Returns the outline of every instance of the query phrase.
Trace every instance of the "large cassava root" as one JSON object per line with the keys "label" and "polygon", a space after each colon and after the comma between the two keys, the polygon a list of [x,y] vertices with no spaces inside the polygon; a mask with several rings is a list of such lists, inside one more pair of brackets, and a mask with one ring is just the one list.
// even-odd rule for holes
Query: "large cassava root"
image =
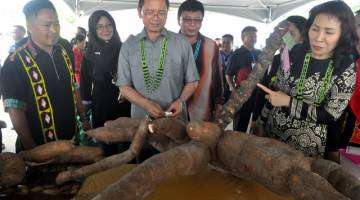
{"label": "large cassava root", "polygon": [[[220,116],[216,121],[217,127],[212,123],[192,122],[188,125],[186,136],[182,137],[175,137],[164,129],[155,131],[156,126],[151,126],[152,132],[148,136],[149,143],[167,151],[161,153],[145,161],[115,183],[99,194],[95,199],[123,199],[128,200],[143,199],[160,182],[178,174],[185,174],[189,166],[195,166],[200,170],[204,163],[214,163],[223,170],[241,178],[258,182],[273,191],[281,194],[290,195],[297,199],[336,200],[348,199],[344,196],[354,199],[360,199],[355,195],[360,194],[359,181],[352,176],[343,172],[340,168],[305,158],[303,154],[276,140],[245,135],[238,132],[226,132],[222,131],[232,119],[234,114],[250,96],[256,84],[262,77],[266,68],[271,64],[274,53],[280,46],[282,33],[276,28],[267,41],[266,48],[259,57],[259,61],[247,80],[243,81],[241,86],[223,108]],[[127,119],[120,119],[111,125],[112,128],[123,128],[136,127],[137,122]],[[339,180],[346,182],[346,187],[340,186]],[[179,145],[183,142],[188,142],[191,137],[191,142]],[[194,173],[198,170],[189,170]]]}
{"label": "large cassava root", "polygon": [[351,199],[360,199],[360,183],[358,179],[346,171],[338,164],[337,163],[326,160],[320,159],[313,159],[311,165],[311,169],[313,172],[318,174],[326,179],[335,189]]}
{"label": "large cassava root", "polygon": [[297,151],[286,144],[273,139],[248,135],[233,131],[228,131],[223,134],[218,143],[217,150],[217,157],[222,168],[234,175],[243,179],[257,182],[279,194],[286,195],[290,195],[297,199],[336,200],[347,199],[346,197],[334,189],[326,179],[311,171],[311,162],[301,152]]}
{"label": "large cassava root", "polygon": [[65,154],[59,156],[53,159],[54,160],[50,163],[72,163],[87,164],[96,162],[102,159],[103,159],[104,152],[103,152],[102,148],[98,147],[78,146],[80,147],[76,147],[71,151]]}
{"label": "large cassava root", "polygon": [[81,168],[74,170],[65,171],[60,173],[56,178],[56,184],[62,184],[68,181],[86,177],[97,172],[104,170],[127,163],[134,159],[140,151],[145,141],[146,136],[148,132],[148,119],[143,119],[138,128],[134,136],[133,141],[129,149],[124,152],[103,159],[93,164],[85,166]]}
{"label": "large cassava root", "polygon": [[32,149],[27,151],[23,151],[18,154],[11,153],[7,152],[0,154],[0,186],[11,186],[19,184],[23,181],[26,173],[26,165],[30,166],[34,166],[48,164],[61,164],[66,163],[87,164],[96,162],[103,158],[103,150],[98,147],[86,147],[82,146],[76,147],[69,141],[56,141],[41,145],[36,147]]}
{"label": "large cassava root", "polygon": [[22,182],[22,181],[25,176],[26,171],[25,164],[24,160],[19,156],[13,153],[6,152],[0,154],[0,186],[11,186],[16,185]]}
{"label": "large cassava root", "polygon": [[[162,181],[176,175],[185,174],[182,165],[201,167],[203,162],[195,162],[204,159],[208,162],[214,162],[224,170],[231,174],[246,180],[255,181],[263,185],[273,191],[283,195],[290,195],[297,199],[336,200],[347,199],[348,194],[340,193],[324,178],[311,171],[313,162],[302,154],[284,143],[272,139],[246,135],[239,132],[229,131],[224,133],[216,124],[204,122],[190,122],[187,127],[187,133],[193,142],[188,143],[159,154],[149,159],[137,167],[115,183],[99,194],[95,199],[115,199],[120,196],[124,199],[129,200],[142,199],[149,193]],[[198,152],[196,159],[191,157],[183,152],[193,152]],[[193,145],[195,144],[201,144],[207,153],[199,153],[204,151]],[[358,181],[351,185],[357,185]],[[353,189],[352,192],[359,191]],[[182,169],[180,174],[179,167]]]}
{"label": "large cassava root", "polygon": [[128,141],[132,141],[133,138],[137,129],[137,127],[118,128],[110,127],[98,127],[100,128],[90,130],[85,133],[85,137],[90,137],[94,139],[99,142],[108,143],[114,143]]}
{"label": "large cassava root", "polygon": [[56,157],[58,157],[71,151],[76,147],[69,141],[65,140],[59,140],[61,141],[50,142],[36,147],[30,150],[26,151],[21,151],[18,155],[22,157],[26,161],[35,162],[40,163],[48,161]]}
{"label": "large cassava root", "polygon": [[225,168],[228,171],[238,177],[248,180],[255,180],[273,191],[282,194],[289,194],[288,188],[284,187],[287,183],[287,176],[293,167],[298,167],[310,171],[310,164],[302,153],[294,150],[287,145],[278,141],[272,139],[246,135],[239,132],[231,131],[226,131],[217,144],[217,156],[220,162]]}
{"label": "large cassava root", "polygon": [[120,196],[122,200],[131,200],[144,199],[149,192],[153,191],[160,182],[177,175],[190,175],[194,174],[207,165],[210,160],[210,154],[206,145],[199,142],[195,141],[188,143],[172,149],[168,151],[154,156],[150,158],[127,174],[118,181],[109,186],[109,187],[95,197],[94,200],[106,199],[107,200],[117,200]]}
{"label": "large cassava root", "polygon": [[103,150],[98,147],[74,146],[71,141],[65,140],[60,140],[58,141],[50,142],[36,147],[30,150],[25,151],[21,151],[18,155],[24,159],[22,160],[29,162],[33,162],[29,165],[55,164],[68,163],[73,163],[86,164],[96,162],[103,158]]}
{"label": "large cassava root", "polygon": [[347,200],[350,198],[347,198],[336,190],[323,178],[317,174],[300,168],[293,168],[290,173],[288,181],[289,185],[288,186],[292,195],[298,200]]}
{"label": "large cassava root", "polygon": [[[134,159],[139,153],[147,137],[149,138],[149,143],[162,152],[189,141],[189,139],[186,133],[186,127],[184,123],[178,120],[171,118],[153,120],[149,126],[149,121],[146,119],[141,122],[138,128],[132,126],[138,124],[138,119],[125,118],[123,117],[113,121],[110,128],[108,121],[108,127],[103,127],[86,132],[87,136],[92,137],[101,142],[113,142],[132,141],[132,143],[128,150],[120,154],[113,155],[98,162],[75,170],[71,170],[60,173],[56,179],[57,184],[62,184],[68,181],[86,177],[94,173],[127,163]],[[148,135],[148,127],[152,133]],[[120,127],[119,124],[126,126],[126,128]],[[116,126],[114,125],[116,121]]]}
{"label": "large cassava root", "polygon": [[117,128],[130,128],[134,127],[137,128],[140,124],[142,120],[141,118],[136,118],[120,117],[120,118],[110,121],[105,122],[104,127]]}

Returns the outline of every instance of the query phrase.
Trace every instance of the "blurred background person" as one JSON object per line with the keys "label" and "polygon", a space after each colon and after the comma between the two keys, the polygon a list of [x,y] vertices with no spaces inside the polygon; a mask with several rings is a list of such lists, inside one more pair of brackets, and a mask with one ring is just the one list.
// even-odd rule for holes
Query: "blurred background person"
{"label": "blurred background person", "polygon": [[202,2],[195,0],[185,0],[180,6],[178,10],[178,22],[180,26],[180,33],[185,36],[192,46],[195,61],[200,77],[199,84],[194,93],[187,102],[188,113],[191,121],[195,121],[199,120],[206,121],[213,121],[215,117],[219,112],[224,101],[223,92],[222,70],[218,47],[214,41],[203,35],[199,32],[202,26],[205,11]]}
{"label": "blurred background person", "polygon": [[225,73],[229,64],[229,62],[233,53],[233,43],[234,39],[233,35],[229,34],[226,34],[222,36],[222,50],[221,48],[220,53],[222,64],[223,79],[224,91],[224,97],[225,99],[224,104],[229,98],[231,93],[230,88],[226,80]]}
{"label": "blurred background person", "polygon": [[[283,63],[282,60],[289,59],[289,55],[288,48],[286,48],[284,53],[284,48],[281,48],[275,56],[274,56],[272,64],[265,73],[263,78],[260,83],[268,87],[273,87],[271,86],[276,80],[276,75],[279,70],[289,70],[289,66],[284,66],[290,64],[287,62]],[[295,45],[303,43],[307,19],[301,16],[289,16],[286,20],[288,23],[289,32]],[[266,93],[259,88],[256,88],[257,94],[256,104],[253,117],[253,121],[255,122],[260,114],[262,109],[266,103],[265,97]],[[285,47],[284,43],[281,47]],[[286,56],[288,58],[283,58]]]}
{"label": "blurred background person", "polygon": [[222,49],[222,42],[221,38],[215,38],[214,40],[220,50]]}
{"label": "blurred background person", "polygon": [[[360,72],[359,68],[360,64],[360,10],[359,10],[354,14],[356,14],[355,19],[356,17],[356,27],[357,35],[359,39],[356,45],[356,52],[353,59],[357,60],[358,67],[356,83],[355,90],[349,103],[349,105],[347,111],[346,123],[344,129],[344,131],[340,137],[339,148],[345,148],[350,145],[351,146],[353,146],[360,147],[360,91]],[[338,159],[334,160],[338,161]]]}
{"label": "blurred background person", "polygon": [[[235,93],[236,88],[240,87],[242,81],[246,79],[254,67],[261,50],[254,48],[257,41],[257,29],[253,26],[246,26],[242,31],[241,37],[244,44],[239,49],[235,50],[229,61],[229,66],[227,67],[225,76],[231,92]],[[246,132],[255,106],[256,101],[256,93],[255,89],[251,96],[243,105],[239,111],[235,114],[233,122],[233,130],[244,132]]]}
{"label": "blurred background person", "polygon": [[77,33],[74,39],[73,52],[74,56],[75,68],[75,78],[76,82],[80,84],[80,78],[81,66],[83,61],[85,48],[86,42],[86,35],[79,33]]}
{"label": "blurred background person", "polygon": [[26,37],[25,39],[26,30],[23,26],[19,25],[15,25],[13,26],[12,35],[13,43],[10,47],[8,53],[9,51],[9,54],[13,52],[18,48],[20,47],[26,43]]}

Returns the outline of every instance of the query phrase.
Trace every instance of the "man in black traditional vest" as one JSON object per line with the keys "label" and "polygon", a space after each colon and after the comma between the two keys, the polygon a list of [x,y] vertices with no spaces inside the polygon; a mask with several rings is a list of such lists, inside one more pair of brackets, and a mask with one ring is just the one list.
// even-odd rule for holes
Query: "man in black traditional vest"
{"label": "man in black traditional vest", "polygon": [[77,91],[77,87],[74,81],[74,76],[72,72],[73,58],[69,43],[63,40],[59,40],[60,26],[56,10],[52,3],[47,0],[32,0],[25,5],[23,11],[25,15],[29,37],[25,46],[17,50],[7,58],[1,73],[0,80],[1,90],[3,94],[4,104],[4,108],[9,114],[14,127],[18,135],[17,147],[16,151],[27,150],[45,143],[62,139],[70,139],[76,134],[76,125],[75,115],[77,106],[80,116],[85,116],[80,101]]}

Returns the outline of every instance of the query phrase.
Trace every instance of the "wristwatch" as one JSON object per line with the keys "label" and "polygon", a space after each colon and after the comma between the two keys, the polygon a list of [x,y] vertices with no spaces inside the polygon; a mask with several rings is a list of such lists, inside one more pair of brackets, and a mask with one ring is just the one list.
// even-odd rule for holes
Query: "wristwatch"
{"label": "wristwatch", "polygon": [[180,102],[181,103],[181,107],[184,107],[185,105],[185,101],[182,101],[181,98],[178,98],[178,99]]}

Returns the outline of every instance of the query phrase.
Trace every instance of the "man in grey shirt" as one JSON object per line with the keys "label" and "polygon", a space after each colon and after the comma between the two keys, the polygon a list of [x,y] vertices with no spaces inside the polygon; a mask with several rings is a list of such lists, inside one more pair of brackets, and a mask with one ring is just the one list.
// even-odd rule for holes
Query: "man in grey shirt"
{"label": "man in grey shirt", "polygon": [[184,103],[195,92],[199,78],[195,63],[191,46],[183,36],[169,31],[164,28],[166,22],[169,5],[169,0],[139,0],[138,7],[138,15],[142,19],[144,26],[143,31],[135,36],[130,36],[123,45],[120,52],[118,66],[118,78],[116,83],[120,88],[121,93],[132,103],[131,114],[132,117],[143,117],[147,114],[153,118],[165,117],[179,117],[185,121],[187,116],[186,107]]}

